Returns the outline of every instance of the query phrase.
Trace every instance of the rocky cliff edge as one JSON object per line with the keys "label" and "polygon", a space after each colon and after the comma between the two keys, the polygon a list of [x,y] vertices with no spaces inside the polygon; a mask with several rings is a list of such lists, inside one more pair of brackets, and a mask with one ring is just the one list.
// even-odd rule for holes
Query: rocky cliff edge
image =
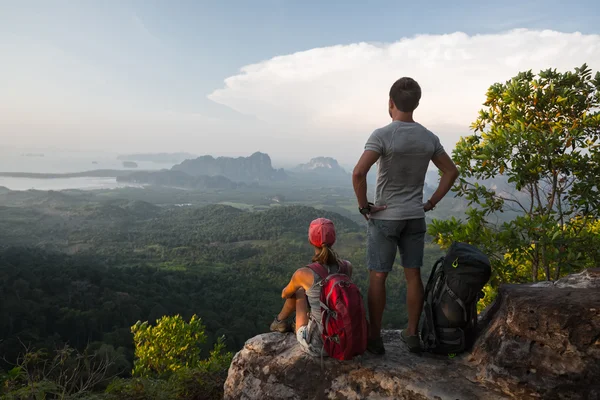
{"label": "rocky cliff edge", "polygon": [[600,269],[591,269],[553,283],[501,286],[495,303],[481,316],[481,334],[472,352],[453,358],[424,354],[410,354],[399,339],[399,331],[385,331],[386,355],[375,356],[368,353],[351,361],[344,362],[330,359],[315,359],[305,355],[299,347],[293,334],[268,333],[257,336],[247,341],[243,349],[234,356],[225,385],[224,399],[462,399],[579,399],[593,400],[600,399]]}

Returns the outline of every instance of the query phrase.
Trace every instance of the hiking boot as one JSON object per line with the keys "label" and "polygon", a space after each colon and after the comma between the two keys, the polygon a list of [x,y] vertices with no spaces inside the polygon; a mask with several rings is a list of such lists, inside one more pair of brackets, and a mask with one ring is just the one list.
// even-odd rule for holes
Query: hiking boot
{"label": "hiking boot", "polygon": [[408,335],[407,330],[408,329],[405,329],[401,331],[400,337],[403,342],[407,345],[410,351],[416,353],[420,353],[422,349],[421,350],[421,345],[420,340],[418,335]]}
{"label": "hiking boot", "polygon": [[280,321],[279,321],[276,316],[270,326],[270,331],[275,332],[285,333],[288,332],[294,332],[295,330],[295,321],[290,322],[286,320]]}
{"label": "hiking boot", "polygon": [[373,339],[369,338],[367,342],[367,350],[372,353],[377,355],[381,355],[385,354],[385,349],[383,343],[383,341],[381,337]]}

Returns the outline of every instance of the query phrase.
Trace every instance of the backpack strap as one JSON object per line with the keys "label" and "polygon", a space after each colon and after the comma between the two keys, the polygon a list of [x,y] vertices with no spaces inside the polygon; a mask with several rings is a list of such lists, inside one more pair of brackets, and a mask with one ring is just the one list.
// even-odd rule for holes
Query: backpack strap
{"label": "backpack strap", "polygon": [[435,302],[435,293],[433,293],[437,277],[438,279],[437,273],[444,261],[444,257],[442,257],[436,261],[430,274],[424,293],[423,319],[421,321],[419,329],[421,334],[421,337],[425,347],[425,349],[430,351],[435,348],[438,342],[435,320],[433,314],[433,302]]}
{"label": "backpack strap", "polygon": [[444,284],[443,290],[441,290],[439,296],[438,301],[440,301],[444,291],[462,308],[463,312],[463,317],[466,322],[469,322],[469,315],[468,317],[469,312],[465,304],[449,287],[446,281]]}
{"label": "backpack strap", "polygon": [[349,265],[348,267],[349,262],[345,260],[342,260],[339,264],[339,272],[346,275],[349,275]]}
{"label": "backpack strap", "polygon": [[306,267],[310,269],[321,277],[321,279],[326,279],[329,274],[329,271],[325,267],[318,263],[313,263],[306,266]]}
{"label": "backpack strap", "polygon": [[427,293],[433,289],[433,286],[435,282],[435,277],[437,269],[441,267],[444,261],[445,257],[440,257],[435,263],[428,279],[428,281],[425,288],[425,293]]}

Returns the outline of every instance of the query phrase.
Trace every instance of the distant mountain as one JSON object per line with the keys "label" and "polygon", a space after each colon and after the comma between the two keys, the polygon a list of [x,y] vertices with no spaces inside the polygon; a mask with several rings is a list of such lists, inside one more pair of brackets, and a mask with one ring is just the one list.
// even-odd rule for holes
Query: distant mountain
{"label": "distant mountain", "polygon": [[118,182],[124,182],[142,184],[147,184],[170,187],[192,189],[234,189],[242,185],[234,182],[223,176],[213,176],[201,175],[193,176],[183,171],[171,170],[162,170],[158,171],[145,171],[135,172],[125,176],[116,177]]}
{"label": "distant mountain", "polygon": [[181,152],[176,153],[144,153],[121,155],[118,156],[117,159],[123,161],[151,162],[160,163],[179,163],[187,159],[191,159],[197,156],[189,153]]}
{"label": "distant mountain", "polygon": [[193,176],[222,176],[235,182],[274,181],[285,180],[287,176],[283,169],[273,169],[270,157],[266,154],[257,152],[248,157],[240,157],[236,158],[228,157],[221,157],[215,158],[209,155],[183,161],[183,162],[172,167],[171,171],[181,171]]}
{"label": "distant mountain", "polygon": [[332,176],[344,176],[349,174],[339,165],[338,161],[330,157],[318,157],[311,159],[308,163],[299,165],[293,169],[294,172],[305,173],[314,173],[323,175],[324,174]]}

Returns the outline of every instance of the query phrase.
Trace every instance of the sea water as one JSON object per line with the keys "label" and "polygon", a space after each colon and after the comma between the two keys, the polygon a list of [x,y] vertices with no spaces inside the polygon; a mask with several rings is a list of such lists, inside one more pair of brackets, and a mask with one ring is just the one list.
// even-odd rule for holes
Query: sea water
{"label": "sea water", "polygon": [[[49,152],[19,152],[13,151],[9,153],[0,153],[0,172],[56,173],[68,173],[89,171],[98,169],[127,170],[131,171],[140,170],[157,170],[172,167],[173,164],[165,164],[149,162],[136,162],[138,168],[132,169],[124,168],[121,160],[117,160],[117,154],[106,153],[53,151]],[[0,186],[13,190],[27,190],[31,189],[44,190],[84,189],[92,190],[97,189],[109,189],[128,186],[139,186],[137,185],[117,182],[115,178],[80,177],[74,178],[57,178],[49,179],[4,177],[0,177]]]}

